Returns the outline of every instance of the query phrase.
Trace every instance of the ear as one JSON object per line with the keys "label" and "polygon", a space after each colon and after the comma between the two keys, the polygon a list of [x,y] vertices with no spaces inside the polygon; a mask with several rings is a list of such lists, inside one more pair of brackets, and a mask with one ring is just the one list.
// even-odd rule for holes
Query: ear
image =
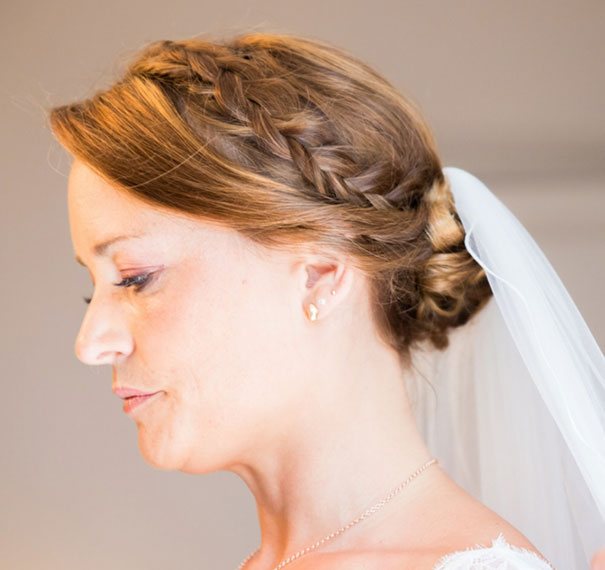
{"label": "ear", "polygon": [[308,257],[300,267],[304,270],[306,277],[302,291],[301,301],[303,312],[310,321],[317,321],[327,317],[330,313],[338,307],[348,295],[354,279],[354,272],[352,267],[341,260],[316,257]]}

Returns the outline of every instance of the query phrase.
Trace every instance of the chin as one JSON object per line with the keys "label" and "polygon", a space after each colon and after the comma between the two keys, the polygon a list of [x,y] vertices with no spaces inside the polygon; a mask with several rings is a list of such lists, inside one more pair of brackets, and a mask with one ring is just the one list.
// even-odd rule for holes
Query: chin
{"label": "chin", "polygon": [[139,427],[138,438],[139,449],[143,458],[148,464],[157,469],[164,470],[177,470],[189,474],[200,474],[211,473],[220,470],[220,466],[215,465],[210,462],[198,457],[194,458],[190,448],[185,445],[179,445],[172,441],[162,438],[158,439],[150,436],[143,427]]}
{"label": "chin", "polygon": [[141,425],[138,432],[138,443],[140,452],[143,458],[148,464],[157,469],[164,470],[176,470],[180,469],[182,461],[181,454],[166,442],[150,436],[150,434],[146,433],[145,429]]}

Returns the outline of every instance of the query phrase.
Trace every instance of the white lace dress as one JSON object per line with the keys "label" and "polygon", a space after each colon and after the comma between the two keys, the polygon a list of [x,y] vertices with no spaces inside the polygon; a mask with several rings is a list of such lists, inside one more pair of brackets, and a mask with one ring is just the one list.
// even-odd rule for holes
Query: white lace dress
{"label": "white lace dress", "polygon": [[478,544],[474,549],[470,547],[463,551],[453,552],[442,557],[433,570],[554,570],[553,566],[547,561],[536,553],[510,544],[505,539],[501,532],[497,538],[492,540],[492,547],[486,547]]}

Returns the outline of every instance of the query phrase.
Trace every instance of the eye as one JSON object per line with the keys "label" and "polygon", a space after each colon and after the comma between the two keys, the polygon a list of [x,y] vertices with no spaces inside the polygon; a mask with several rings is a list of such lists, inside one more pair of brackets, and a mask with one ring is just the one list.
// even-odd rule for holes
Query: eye
{"label": "eye", "polygon": [[137,291],[143,288],[148,281],[151,274],[141,274],[124,278],[121,282],[113,284],[116,286],[129,287],[134,286]]}
{"label": "eye", "polygon": [[[151,277],[154,273],[149,273],[147,274],[142,274],[133,276],[125,277],[122,281],[118,283],[114,283],[114,286],[123,287],[135,287],[135,291],[139,291],[143,289],[145,285],[149,282]],[[91,300],[91,297],[83,297],[85,304],[90,304]]]}

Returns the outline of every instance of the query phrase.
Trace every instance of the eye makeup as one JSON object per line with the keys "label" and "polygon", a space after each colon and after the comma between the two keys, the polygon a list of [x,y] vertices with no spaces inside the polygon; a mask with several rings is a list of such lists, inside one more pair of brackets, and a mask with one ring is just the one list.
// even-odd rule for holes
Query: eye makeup
{"label": "eye makeup", "polygon": [[[134,290],[137,292],[141,291],[152,279],[155,272],[148,273],[140,274],[137,275],[126,277],[119,283],[115,283],[112,285],[119,287],[134,287]],[[86,304],[90,304],[92,297],[84,297],[83,299]]]}

